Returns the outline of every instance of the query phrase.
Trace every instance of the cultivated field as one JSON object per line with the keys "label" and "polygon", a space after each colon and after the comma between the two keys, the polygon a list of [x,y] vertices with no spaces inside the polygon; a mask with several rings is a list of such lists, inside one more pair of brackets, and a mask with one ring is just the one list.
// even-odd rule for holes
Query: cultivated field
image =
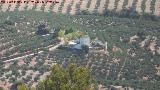
{"label": "cultivated field", "polygon": [[[67,15],[57,14],[38,12],[34,12],[35,4],[32,4],[29,8],[33,10],[19,12],[18,10],[14,12],[8,12],[9,10],[5,12],[0,12],[0,34],[0,64],[0,68],[0,86],[8,87],[17,81],[24,81],[26,84],[35,86],[41,80],[47,75],[49,74],[49,69],[52,65],[57,63],[63,65],[70,63],[76,63],[80,65],[89,67],[92,71],[92,74],[96,77],[107,81],[111,80],[109,85],[117,83],[119,80],[124,83],[118,83],[120,85],[125,85],[123,86],[131,85],[132,87],[139,88],[138,90],[159,90],[160,80],[159,75],[160,77],[160,63],[159,59],[160,55],[160,36],[159,32],[160,28],[160,23],[157,21],[139,19],[135,19],[112,17],[107,17],[91,15],[72,15],[74,16]],[[86,32],[92,39],[97,38],[104,43],[108,42],[107,49],[109,53],[108,55],[102,50],[92,50],[86,55],[80,54],[77,52],[70,50],[54,49],[61,44],[61,41],[54,36],[58,35],[54,32],[47,35],[40,35],[36,34],[39,24],[42,20],[46,25],[46,29],[50,31],[54,30],[63,29],[63,27],[84,32]],[[51,5],[50,9],[55,10],[58,12],[70,13],[68,12],[77,13],[72,10],[78,10],[75,4],[73,0],[68,5],[62,0],[62,4]],[[104,11],[104,6],[108,6],[105,0],[103,0],[95,4],[98,5],[95,9],[98,7],[97,11],[100,12]],[[140,81],[147,82],[139,84]],[[87,6],[85,8],[90,5],[83,3]],[[154,84],[150,85],[154,80]]]}
{"label": "cultivated field", "polygon": [[[20,11],[21,11],[25,10],[25,7],[27,7],[26,10],[28,10],[35,9],[35,11],[42,11],[49,12],[51,11],[56,12],[60,12],[64,14],[69,13],[72,15],[76,14],[78,12],[85,10],[89,11],[90,13],[94,13],[92,12],[96,11],[96,13],[103,14],[105,10],[112,10],[116,9],[116,11],[120,11],[127,8],[128,9],[134,7],[134,2],[135,4],[135,10],[139,13],[150,13],[155,15],[160,16],[160,0],[135,0],[137,1],[133,0],[72,0],[60,0],[60,2],[55,4],[55,5],[52,3],[37,3],[29,2],[28,4],[26,3],[20,3],[19,5],[15,3],[11,4],[7,3],[2,4],[1,9],[0,11],[4,12],[9,11],[13,11],[17,9]],[[142,4],[144,4],[144,10],[142,10]],[[99,5],[97,5],[97,2],[99,2]],[[62,8],[63,9],[59,11],[60,8]],[[97,7],[97,10],[95,10],[96,8],[94,7]],[[72,8],[70,9],[68,11],[68,8]],[[41,6],[44,5],[44,7]],[[79,7],[76,6],[79,5]],[[151,7],[152,6],[154,7]]]}

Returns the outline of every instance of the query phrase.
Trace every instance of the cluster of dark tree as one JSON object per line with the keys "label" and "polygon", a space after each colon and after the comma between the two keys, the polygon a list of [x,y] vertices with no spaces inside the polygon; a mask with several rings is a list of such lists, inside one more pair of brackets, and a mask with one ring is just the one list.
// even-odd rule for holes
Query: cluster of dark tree
{"label": "cluster of dark tree", "polygon": [[45,24],[40,24],[39,26],[38,24],[38,29],[36,33],[38,35],[42,35],[49,34],[49,30],[47,29]]}
{"label": "cluster of dark tree", "polygon": [[[48,27],[47,29],[47,25],[43,23],[41,24],[39,24],[37,28],[36,34],[39,35],[45,35],[50,33],[54,34],[52,35],[54,39],[55,38],[58,36],[58,32],[62,29],[64,28],[58,27],[53,27],[50,31]],[[65,35],[73,32],[74,31],[72,27],[71,28],[67,28],[65,31]]]}

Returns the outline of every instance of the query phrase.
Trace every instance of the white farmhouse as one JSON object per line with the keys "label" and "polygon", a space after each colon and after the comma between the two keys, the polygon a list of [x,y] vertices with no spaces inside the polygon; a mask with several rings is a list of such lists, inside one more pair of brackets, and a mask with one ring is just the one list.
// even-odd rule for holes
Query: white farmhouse
{"label": "white farmhouse", "polygon": [[75,40],[70,41],[69,44],[70,45],[74,48],[77,49],[82,49],[81,46],[84,45],[88,45],[86,46],[90,47],[90,37],[87,35],[85,35]]}

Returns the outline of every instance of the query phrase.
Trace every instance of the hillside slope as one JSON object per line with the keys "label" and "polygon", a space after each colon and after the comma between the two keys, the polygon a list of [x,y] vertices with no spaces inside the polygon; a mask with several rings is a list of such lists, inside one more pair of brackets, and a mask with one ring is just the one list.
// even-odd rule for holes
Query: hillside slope
{"label": "hillside slope", "polygon": [[[0,13],[0,50],[1,56],[0,67],[0,85],[8,87],[15,83],[17,81],[22,81],[29,85],[37,85],[38,81],[43,79],[47,75],[49,74],[49,70],[50,66],[58,63],[64,66],[70,63],[76,63],[76,64],[89,67],[92,71],[92,74],[101,82],[107,86],[112,85],[122,85],[128,87],[132,87],[136,89],[155,90],[159,90],[160,80],[160,60],[159,62],[160,54],[160,22],[158,21],[147,20],[139,19],[135,19],[112,17],[108,17],[89,15],[84,15],[72,16],[59,14],[45,13],[41,12],[37,12],[33,11],[11,12]],[[36,30],[37,32],[37,27],[41,21],[45,22],[48,29],[59,28],[70,28],[88,33],[91,38],[97,38],[104,43],[107,42],[108,44],[107,49],[109,54],[104,53],[103,50],[96,52],[91,50],[88,54],[84,55],[84,54],[77,53],[74,51],[59,49],[54,50],[56,51],[51,51],[45,50],[50,47],[56,46],[59,41],[51,34],[47,36],[43,36],[35,35]],[[15,58],[19,56],[23,56],[27,55],[31,53],[36,53],[38,49],[38,51],[44,50],[44,53],[36,54],[32,56],[21,59],[15,61],[4,63],[2,61]]]}
{"label": "hillside slope", "polygon": [[28,3],[23,3],[25,2],[19,3],[1,3],[0,6],[0,11],[2,12],[11,11],[11,12],[16,10],[20,11],[31,10],[40,11],[49,12],[53,12],[57,13],[59,12],[65,14],[69,14],[73,15],[77,14],[81,14],[84,10],[89,12],[90,13],[104,14],[107,10],[118,12],[120,12],[125,9],[132,9],[133,11],[137,11],[140,15],[144,13],[148,13],[148,14],[160,16],[160,0],[59,0],[59,3],[52,3],[48,2],[46,3],[42,3],[30,2],[35,0],[25,0],[23,1],[28,1]]}

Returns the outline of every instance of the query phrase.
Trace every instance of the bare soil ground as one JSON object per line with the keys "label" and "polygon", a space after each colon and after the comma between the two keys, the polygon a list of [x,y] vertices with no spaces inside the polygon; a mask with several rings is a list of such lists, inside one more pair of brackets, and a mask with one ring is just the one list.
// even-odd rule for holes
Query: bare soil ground
{"label": "bare soil ground", "polygon": [[154,11],[155,15],[159,16],[160,14],[160,0],[156,0],[155,7],[155,13]]}
{"label": "bare soil ground", "polygon": [[108,8],[109,10],[113,10],[115,7],[115,0],[109,0]]}
{"label": "bare soil ground", "polygon": [[151,1],[153,0],[147,0],[145,4],[145,12],[147,13],[151,13]]}
{"label": "bare soil ground", "polygon": [[70,13],[71,15],[75,15],[77,11],[76,5],[81,2],[79,1],[81,0],[76,0],[75,2],[74,0],[72,7],[71,5],[71,9]]}
{"label": "bare soil ground", "polygon": [[124,8],[122,8],[124,1],[125,0],[121,0],[118,2],[117,11],[120,11]]}
{"label": "bare soil ground", "polygon": [[142,12],[142,5],[141,7],[142,3],[143,0],[138,0],[136,6],[136,10],[139,14],[140,13]]}
{"label": "bare soil ground", "polygon": [[128,3],[126,7],[127,8],[133,7],[132,6],[134,0],[128,0]]}
{"label": "bare soil ground", "polygon": [[105,6],[106,0],[101,0],[100,2],[100,6],[98,7],[98,11],[101,15],[104,11],[105,9]]}
{"label": "bare soil ground", "polygon": [[88,10],[90,11],[88,12],[93,12],[94,11],[96,6],[97,0],[92,0],[90,6]]}

